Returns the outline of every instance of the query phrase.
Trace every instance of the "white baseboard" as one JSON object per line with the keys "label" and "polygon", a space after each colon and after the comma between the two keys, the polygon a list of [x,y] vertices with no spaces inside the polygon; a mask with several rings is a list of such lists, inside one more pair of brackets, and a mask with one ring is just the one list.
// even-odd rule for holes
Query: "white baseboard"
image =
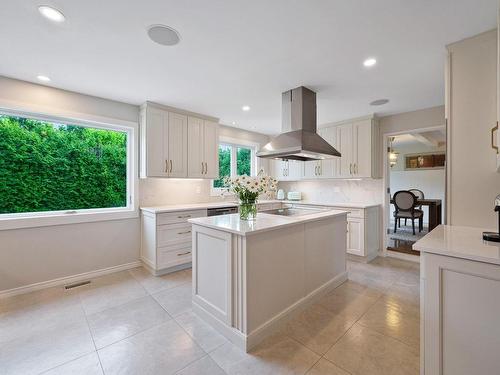
{"label": "white baseboard", "polygon": [[193,300],[193,311],[212,326],[235,345],[246,352],[250,350],[267,337],[271,335],[278,330],[287,322],[297,314],[304,310],[309,306],[316,302],[323,296],[339,286],[347,280],[348,276],[347,271],[338,275],[333,279],[326,283],[284,310],[254,330],[248,335],[232,327],[221,321],[195,302]]}
{"label": "white baseboard", "polygon": [[113,273],[138,267],[142,265],[141,261],[132,262],[120,265],[92,271],[70,276],[63,277],[55,279],[32,284],[7,290],[0,291],[0,299],[2,299],[21,294],[23,294],[39,290],[62,285],[70,284],[86,280]]}

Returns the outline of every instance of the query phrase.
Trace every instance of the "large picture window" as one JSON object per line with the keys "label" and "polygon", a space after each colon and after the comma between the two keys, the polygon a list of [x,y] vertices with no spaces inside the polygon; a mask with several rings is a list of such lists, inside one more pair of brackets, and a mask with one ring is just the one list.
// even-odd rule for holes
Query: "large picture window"
{"label": "large picture window", "polygon": [[237,175],[249,175],[247,176],[255,175],[255,147],[251,146],[226,143],[219,143],[219,179],[213,181],[213,188],[219,189],[224,187],[223,178],[228,176],[233,177]]}
{"label": "large picture window", "polygon": [[129,130],[103,126],[93,126],[86,124],[75,124],[34,118],[0,114],[0,217],[59,212],[71,214],[84,210],[100,211],[112,209],[116,210],[128,208],[132,200],[129,194],[129,154],[130,134]]}

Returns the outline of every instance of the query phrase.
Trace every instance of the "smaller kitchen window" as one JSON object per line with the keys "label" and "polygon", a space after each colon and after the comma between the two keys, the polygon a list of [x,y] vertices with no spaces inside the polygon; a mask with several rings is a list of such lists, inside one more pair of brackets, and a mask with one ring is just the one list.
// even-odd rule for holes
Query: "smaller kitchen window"
{"label": "smaller kitchen window", "polygon": [[219,192],[224,188],[223,178],[228,176],[233,177],[240,175],[246,175],[251,176],[256,174],[256,146],[232,143],[228,142],[221,142],[219,145],[219,179],[213,181],[213,189]]}

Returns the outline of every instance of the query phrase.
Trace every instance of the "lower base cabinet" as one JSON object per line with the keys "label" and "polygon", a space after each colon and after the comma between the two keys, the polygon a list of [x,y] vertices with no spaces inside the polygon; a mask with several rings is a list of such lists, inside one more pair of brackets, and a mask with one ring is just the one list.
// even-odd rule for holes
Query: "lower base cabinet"
{"label": "lower base cabinet", "polygon": [[142,211],[141,218],[141,259],[144,265],[153,275],[157,276],[191,266],[192,254],[192,235],[191,224],[186,221],[191,218],[202,217],[207,216],[207,209],[200,209],[202,210],[181,211],[162,213],[155,213]]}
{"label": "lower base cabinet", "polygon": [[500,374],[500,265],[422,252],[421,259],[421,374],[430,375],[443,375]]}

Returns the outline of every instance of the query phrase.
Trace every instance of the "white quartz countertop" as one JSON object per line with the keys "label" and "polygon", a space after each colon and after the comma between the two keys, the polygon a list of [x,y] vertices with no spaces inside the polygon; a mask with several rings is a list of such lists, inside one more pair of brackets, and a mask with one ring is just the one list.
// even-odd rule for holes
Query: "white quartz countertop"
{"label": "white quartz countertop", "polygon": [[239,214],[235,214],[207,217],[203,217],[190,219],[187,221],[193,224],[236,234],[245,236],[299,224],[331,218],[341,216],[347,216],[347,211],[335,210],[326,210],[316,213],[310,213],[299,216],[284,216],[268,214],[262,212],[257,214],[256,220],[252,221],[245,221],[240,219]]}
{"label": "white quartz countertop", "polygon": [[[160,213],[181,211],[201,209],[211,208],[234,207],[238,205],[238,203],[233,201],[221,201],[217,202],[207,202],[188,204],[164,205],[159,206],[141,207],[141,210],[153,213]],[[320,202],[315,202],[304,200],[297,201],[281,200],[259,200],[258,204],[275,203],[298,204],[308,205],[327,206],[345,208],[354,208],[363,209],[378,206],[380,205],[377,203],[360,203]]]}
{"label": "white quartz countertop", "polygon": [[472,260],[494,264],[500,264],[500,243],[485,241],[482,238],[482,233],[487,230],[478,228],[457,226],[440,225],[413,245],[413,249],[424,252]]}

